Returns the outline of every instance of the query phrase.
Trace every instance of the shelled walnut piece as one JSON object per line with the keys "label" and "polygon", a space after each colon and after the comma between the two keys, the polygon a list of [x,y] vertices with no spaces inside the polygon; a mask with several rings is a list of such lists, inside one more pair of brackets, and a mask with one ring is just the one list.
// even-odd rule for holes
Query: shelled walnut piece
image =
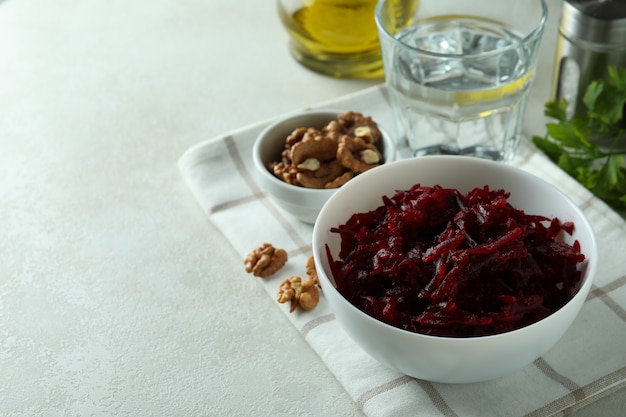
{"label": "shelled walnut piece", "polygon": [[303,281],[301,277],[293,276],[281,283],[277,296],[277,301],[280,303],[290,302],[290,313],[294,311],[299,307],[307,311],[316,307],[319,302],[320,295],[319,292],[319,283],[312,256],[307,260],[306,267],[307,279]]}
{"label": "shelled walnut piece", "polygon": [[255,276],[264,278],[276,272],[282,268],[288,260],[288,256],[286,251],[282,249],[276,249],[269,243],[263,243],[261,246],[255,249],[245,257],[244,263],[246,272],[251,273]]}
{"label": "shelled walnut piece", "polygon": [[377,125],[371,118],[355,112],[344,112],[321,129],[302,127],[296,129],[286,138],[285,147],[281,154],[281,161],[275,161],[269,164],[268,168],[278,178],[290,184],[315,189],[326,189],[339,187],[355,176],[382,163],[382,156],[375,143],[381,142],[382,134]]}
{"label": "shelled walnut piece", "polygon": [[320,286],[317,272],[315,267],[314,258],[315,257],[311,256],[307,259],[306,266],[306,272],[309,277],[310,278],[314,279],[316,284],[318,287]]}
{"label": "shelled walnut piece", "polygon": [[294,311],[299,307],[305,310],[310,310],[317,306],[319,299],[319,291],[313,278],[309,278],[304,281],[298,276],[292,276],[280,285],[277,297],[277,302],[282,303],[291,302],[290,309],[290,313]]}

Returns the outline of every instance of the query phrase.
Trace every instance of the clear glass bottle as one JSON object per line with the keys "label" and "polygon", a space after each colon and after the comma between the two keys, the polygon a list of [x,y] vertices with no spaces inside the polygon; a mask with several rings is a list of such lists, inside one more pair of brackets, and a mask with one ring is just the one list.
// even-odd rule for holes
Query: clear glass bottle
{"label": "clear glass bottle", "polygon": [[290,51],[296,60],[310,69],[330,76],[354,78],[376,78],[384,75],[377,30],[374,15],[377,0],[277,0],[280,19],[290,36]]}
{"label": "clear glass bottle", "polygon": [[582,102],[585,90],[592,80],[608,77],[608,66],[626,67],[626,0],[564,0],[559,30],[554,80],[554,97],[569,100],[568,117],[584,112],[585,108]]}

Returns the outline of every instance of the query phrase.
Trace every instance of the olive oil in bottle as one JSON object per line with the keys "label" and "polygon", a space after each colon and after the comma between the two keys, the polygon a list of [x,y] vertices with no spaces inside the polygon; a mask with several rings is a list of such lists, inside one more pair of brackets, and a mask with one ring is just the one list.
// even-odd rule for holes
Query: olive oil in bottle
{"label": "olive oil in bottle", "polygon": [[383,77],[383,70],[378,35],[374,15],[377,0],[278,0],[279,15],[283,24],[291,36],[290,46],[292,55],[305,66],[318,72],[337,77],[368,78]]}

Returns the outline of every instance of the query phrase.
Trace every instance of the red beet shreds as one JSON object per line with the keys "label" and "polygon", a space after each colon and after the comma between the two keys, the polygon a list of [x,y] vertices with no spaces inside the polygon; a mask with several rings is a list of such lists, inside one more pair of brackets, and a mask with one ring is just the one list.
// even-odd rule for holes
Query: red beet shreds
{"label": "red beet shreds", "polygon": [[528,215],[508,203],[509,194],[503,190],[490,190],[487,186],[474,189],[464,195],[454,189],[416,185],[409,190],[399,191],[392,197],[383,197],[383,205],[369,212],[355,214],[343,225],[330,230],[341,237],[339,260],[334,260],[327,249],[334,278],[339,292],[355,306],[370,315],[393,326],[422,334],[453,337],[473,337],[507,332],[533,323],[556,311],[570,300],[582,279],[577,265],[585,259],[577,240],[572,246],[560,240],[562,233],[572,234],[574,224],[535,215]]}

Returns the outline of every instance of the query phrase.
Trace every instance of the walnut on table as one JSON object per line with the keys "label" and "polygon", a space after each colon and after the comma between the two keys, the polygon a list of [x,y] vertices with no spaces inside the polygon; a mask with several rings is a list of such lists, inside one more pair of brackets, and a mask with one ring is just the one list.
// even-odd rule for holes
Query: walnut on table
{"label": "walnut on table", "polygon": [[307,259],[306,266],[306,272],[309,277],[315,280],[316,284],[318,287],[320,286],[319,281],[318,275],[316,269],[313,256],[311,256]]}
{"label": "walnut on table", "polygon": [[315,267],[312,255],[307,261],[306,266],[307,279],[303,281],[301,277],[297,276],[293,276],[281,283],[277,296],[277,301],[280,303],[290,302],[290,314],[299,307],[307,311],[316,307],[319,302],[320,295],[319,292],[319,282],[317,273]]}
{"label": "walnut on table", "polygon": [[314,279],[310,277],[304,281],[298,276],[292,276],[280,285],[277,297],[277,301],[280,303],[290,302],[290,313],[294,311],[299,307],[305,310],[310,310],[317,306],[319,299],[319,292]]}
{"label": "walnut on table", "polygon": [[269,243],[263,243],[261,246],[255,249],[245,257],[244,263],[246,272],[251,273],[255,276],[264,278],[276,272],[282,268],[288,260],[288,256],[286,251],[282,249],[276,249]]}

